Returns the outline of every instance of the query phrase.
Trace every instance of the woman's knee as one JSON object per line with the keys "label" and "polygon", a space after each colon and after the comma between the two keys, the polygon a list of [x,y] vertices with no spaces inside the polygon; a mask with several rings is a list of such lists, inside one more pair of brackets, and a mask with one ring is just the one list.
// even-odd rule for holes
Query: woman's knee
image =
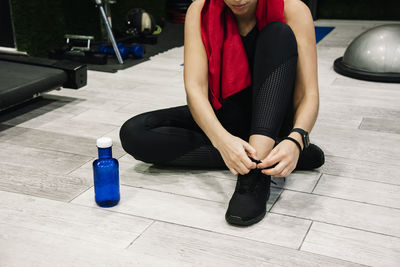
{"label": "woman's knee", "polygon": [[297,41],[294,33],[289,25],[285,23],[279,21],[275,21],[268,24],[262,28],[258,36],[257,41],[257,46],[263,47],[265,51],[275,51],[272,53],[276,53],[276,51],[281,51],[287,55],[297,55]]}
{"label": "woman's knee", "polygon": [[124,123],[120,129],[119,136],[120,136],[121,144],[124,150],[135,158],[137,159],[141,158],[143,153],[142,148],[145,147],[144,141],[143,137],[147,135],[145,134],[146,130],[145,123],[147,114],[140,114],[133,117]]}

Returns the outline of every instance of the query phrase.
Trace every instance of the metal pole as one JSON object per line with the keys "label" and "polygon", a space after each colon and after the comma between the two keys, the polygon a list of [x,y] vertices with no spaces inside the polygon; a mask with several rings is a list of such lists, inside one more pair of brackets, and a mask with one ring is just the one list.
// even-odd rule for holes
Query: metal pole
{"label": "metal pole", "polygon": [[114,50],[118,60],[120,64],[123,64],[123,60],[119,52],[115,39],[113,35],[112,30],[106,15],[104,9],[102,5],[102,1],[100,0],[95,0],[95,1],[98,6],[100,10],[101,15],[105,23],[109,38],[110,39]]}

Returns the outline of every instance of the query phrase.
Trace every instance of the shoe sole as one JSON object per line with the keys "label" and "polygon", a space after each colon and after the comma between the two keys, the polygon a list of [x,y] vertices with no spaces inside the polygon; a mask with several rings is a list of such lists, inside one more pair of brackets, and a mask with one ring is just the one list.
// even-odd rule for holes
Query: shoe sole
{"label": "shoe sole", "polygon": [[260,221],[265,217],[266,211],[266,209],[264,212],[259,215],[258,216],[246,221],[242,220],[242,218],[238,216],[231,215],[225,214],[225,218],[227,222],[233,225],[248,226],[256,223]]}

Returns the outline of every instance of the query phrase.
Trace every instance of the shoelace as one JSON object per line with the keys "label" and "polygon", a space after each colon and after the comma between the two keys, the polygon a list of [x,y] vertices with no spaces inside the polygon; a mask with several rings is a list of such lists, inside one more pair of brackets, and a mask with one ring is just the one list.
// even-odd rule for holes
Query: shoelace
{"label": "shoelace", "polygon": [[270,176],[265,177],[261,177],[267,175],[262,174],[260,170],[261,169],[252,169],[248,174],[244,175],[238,175],[238,181],[237,191],[239,191],[239,193],[244,193],[253,192],[258,182],[260,182],[260,179],[268,179],[267,183],[269,182],[274,184],[277,185],[277,183],[272,180]]}
{"label": "shoelace", "polygon": [[[257,184],[261,178],[260,175],[264,175],[261,173],[261,169],[255,168],[257,169],[252,169],[248,174],[244,175],[238,175],[238,186],[237,191],[238,189],[239,193],[253,192]],[[257,164],[262,162],[260,161],[249,157],[253,162],[257,163]],[[269,181],[274,184],[277,185],[277,183],[272,180],[271,177],[268,177]],[[278,163],[277,163],[272,166],[265,168],[266,169],[272,168],[276,166]]]}
{"label": "shoelace", "polygon": [[[251,157],[249,157],[252,161],[258,164],[259,163],[263,163],[261,162],[263,161],[254,159]],[[274,165],[264,168],[265,169],[270,169],[275,167],[275,166],[280,162],[274,164]],[[278,184],[272,180],[270,176],[269,180],[270,178],[270,182],[271,182],[276,185]]]}

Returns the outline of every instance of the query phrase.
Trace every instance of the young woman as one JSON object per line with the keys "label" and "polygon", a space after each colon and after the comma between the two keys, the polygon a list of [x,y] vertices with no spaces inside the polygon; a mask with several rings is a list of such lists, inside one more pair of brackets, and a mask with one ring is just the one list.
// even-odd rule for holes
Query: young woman
{"label": "young woman", "polygon": [[127,121],[121,128],[120,135],[123,148],[136,159],[153,164],[192,167],[227,167],[237,178],[237,184],[225,215],[227,222],[237,225],[250,225],[259,221],[265,216],[270,190],[271,176],[286,177],[295,169],[311,169],[319,167],[324,163],[324,154],[317,146],[309,143],[308,135],[316,121],[319,105],[316,44],[313,20],[308,7],[299,0],[195,0],[186,13],[184,53],[184,79],[188,105],[152,111],[140,114]]}

